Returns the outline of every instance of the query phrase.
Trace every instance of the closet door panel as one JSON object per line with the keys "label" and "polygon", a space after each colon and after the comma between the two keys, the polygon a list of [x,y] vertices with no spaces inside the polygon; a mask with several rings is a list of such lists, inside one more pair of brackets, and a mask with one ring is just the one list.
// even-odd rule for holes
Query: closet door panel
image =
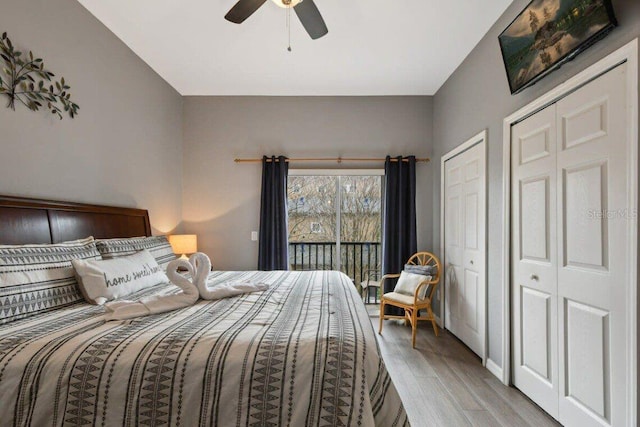
{"label": "closet door panel", "polygon": [[445,266],[445,305],[446,327],[480,357],[484,357],[485,347],[486,298],[485,283],[485,236],[486,220],[485,216],[486,204],[485,187],[486,183],[485,172],[485,144],[477,144],[445,161]]}
{"label": "closet door panel", "polygon": [[568,425],[623,425],[625,413],[626,325],[626,290],[630,284],[625,282],[629,244],[625,214],[628,210],[627,158],[627,124],[625,80],[626,64],[623,64],[559,101],[557,105],[558,152],[557,157],[559,225],[558,252],[561,258],[558,268],[558,290],[560,315],[559,344],[560,391],[559,421]]}
{"label": "closet door panel", "polygon": [[556,107],[552,105],[512,127],[512,245],[512,282],[511,286],[512,304],[513,358],[513,383],[552,416],[558,417],[558,384],[557,331],[558,325],[557,308],[556,179]]}
{"label": "closet door panel", "polygon": [[456,330],[463,321],[462,318],[463,308],[460,303],[464,301],[463,236],[463,217],[462,213],[463,205],[463,164],[461,159],[456,157],[446,162],[445,167],[445,183],[446,187],[445,210],[445,228],[446,262],[445,277],[446,307],[445,314],[447,327],[451,330]]}

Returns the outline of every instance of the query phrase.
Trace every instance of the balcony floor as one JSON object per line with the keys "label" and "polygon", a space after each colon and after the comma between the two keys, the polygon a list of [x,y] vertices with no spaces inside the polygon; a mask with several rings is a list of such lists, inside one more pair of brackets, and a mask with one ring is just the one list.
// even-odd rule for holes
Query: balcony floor
{"label": "balcony floor", "polygon": [[379,316],[380,305],[378,304],[365,304],[365,306],[370,317],[373,317],[378,318]]}

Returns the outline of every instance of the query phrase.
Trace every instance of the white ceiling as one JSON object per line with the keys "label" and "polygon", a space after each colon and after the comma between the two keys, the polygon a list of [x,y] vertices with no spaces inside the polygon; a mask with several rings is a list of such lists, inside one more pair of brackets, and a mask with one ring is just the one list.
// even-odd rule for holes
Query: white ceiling
{"label": "white ceiling", "polygon": [[285,11],[269,1],[241,25],[225,21],[224,16],[237,0],[78,0],[182,95],[433,95],[446,80],[509,5],[512,0],[315,0],[329,29],[329,35],[314,41],[310,39],[294,13],[291,17],[292,53],[285,50],[288,44]]}

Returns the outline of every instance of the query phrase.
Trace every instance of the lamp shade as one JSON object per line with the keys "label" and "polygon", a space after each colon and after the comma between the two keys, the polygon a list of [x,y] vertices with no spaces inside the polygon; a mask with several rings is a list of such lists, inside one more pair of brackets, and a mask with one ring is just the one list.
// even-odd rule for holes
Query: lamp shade
{"label": "lamp shade", "polygon": [[197,252],[197,235],[193,234],[186,234],[182,235],[169,235],[169,241],[173,249],[174,253],[183,255],[187,254],[191,254]]}

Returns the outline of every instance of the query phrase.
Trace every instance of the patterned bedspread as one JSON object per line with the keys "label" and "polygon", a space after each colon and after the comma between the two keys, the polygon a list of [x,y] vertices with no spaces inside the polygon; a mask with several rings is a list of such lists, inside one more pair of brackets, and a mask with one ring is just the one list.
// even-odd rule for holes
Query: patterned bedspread
{"label": "patterned bedspread", "polygon": [[[359,296],[348,278],[340,272],[212,272],[210,281],[241,280],[248,279],[273,284],[268,291],[215,301],[201,301],[186,309],[126,321],[108,322],[103,321],[103,308],[80,303],[67,308],[0,326],[0,425],[87,425],[110,426],[159,425],[182,426],[408,426],[407,416],[382,360],[371,323]],[[177,287],[160,285],[135,296],[178,292]]]}

